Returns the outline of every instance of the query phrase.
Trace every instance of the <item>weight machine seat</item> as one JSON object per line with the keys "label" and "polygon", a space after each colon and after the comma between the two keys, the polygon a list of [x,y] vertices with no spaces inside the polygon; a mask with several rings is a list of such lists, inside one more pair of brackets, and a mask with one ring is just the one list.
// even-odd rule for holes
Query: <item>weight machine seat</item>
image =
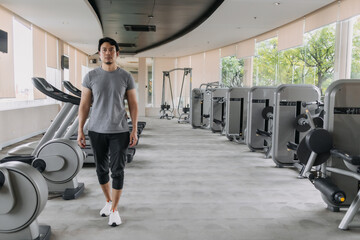
{"label": "weight machine seat", "polygon": [[256,132],[257,135],[270,138],[272,137],[272,133],[271,132],[267,132],[263,130],[257,129]]}
{"label": "weight machine seat", "polygon": [[306,165],[309,159],[312,152],[316,153],[317,155],[313,164],[313,166],[317,166],[322,164],[328,160],[330,156],[330,151],[333,147],[332,136],[326,129],[316,128],[309,131],[307,135],[301,140],[296,151],[297,156],[299,160],[302,164]]}
{"label": "weight machine seat", "polygon": [[188,107],[184,107],[183,109],[183,113],[188,113],[190,110],[190,108]]}
{"label": "weight machine seat", "polygon": [[314,152],[318,154],[329,152],[333,147],[332,137],[330,133],[327,130],[319,128],[315,128],[317,129],[312,129],[305,137],[305,141],[309,149]]}
{"label": "weight machine seat", "polygon": [[225,122],[220,120],[214,119],[213,118],[213,122],[218,125],[225,126]]}

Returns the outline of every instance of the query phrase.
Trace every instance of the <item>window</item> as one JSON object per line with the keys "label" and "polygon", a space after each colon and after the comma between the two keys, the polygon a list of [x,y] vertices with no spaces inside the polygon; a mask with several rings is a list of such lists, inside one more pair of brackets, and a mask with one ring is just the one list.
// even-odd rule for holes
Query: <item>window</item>
{"label": "window", "polygon": [[58,89],[61,89],[62,85],[61,80],[61,73],[58,69],[47,67],[46,70],[46,80],[52,85]]}
{"label": "window", "polygon": [[147,105],[152,106],[153,102],[153,59],[151,58],[147,58],[146,61],[148,71],[148,75],[147,92]]}
{"label": "window", "polygon": [[304,83],[303,81],[303,77],[305,66],[304,61],[303,61],[301,56],[303,55],[303,47],[296,47],[298,48],[293,48],[285,50],[282,51],[278,53],[278,67],[279,65],[278,82],[281,84],[300,84]]}
{"label": "window", "polygon": [[[304,35],[304,46],[285,50],[280,52],[277,51],[277,38],[273,38],[268,40],[257,43],[255,47],[256,55],[254,59],[253,80],[255,85],[260,85],[267,86],[283,84],[311,84],[319,87],[323,93],[333,80],[334,74],[335,42],[335,33],[336,25],[332,24],[322,28],[309,32]],[[360,65],[359,72],[360,74]]]}
{"label": "window", "polygon": [[273,38],[255,44],[255,52],[253,72],[253,84],[260,86],[274,86],[278,85],[278,59],[277,42],[277,38]]}
{"label": "window", "polygon": [[16,100],[34,100],[33,87],[31,79],[33,75],[32,41],[32,30],[26,26],[19,22],[14,18],[13,22],[14,38],[14,76],[15,84]]}
{"label": "window", "polygon": [[351,78],[360,79],[360,17],[357,17],[354,22],[353,28],[352,43],[352,51],[351,70]]}
{"label": "window", "polygon": [[308,84],[312,84],[320,88],[324,94],[326,89],[331,83],[333,81],[334,73],[335,45],[335,35],[336,25],[332,24],[322,28],[309,32],[304,35],[304,47],[303,54],[300,55],[300,57],[305,63],[304,79],[304,83]]}
{"label": "window", "polygon": [[229,56],[227,57],[223,57],[221,60],[221,80],[223,85],[227,87],[242,87],[244,82],[244,59],[238,59],[234,56]]}
{"label": "window", "polygon": [[86,66],[82,65],[81,66],[81,72],[82,70],[81,76],[82,82],[84,78],[87,73],[93,69]]}

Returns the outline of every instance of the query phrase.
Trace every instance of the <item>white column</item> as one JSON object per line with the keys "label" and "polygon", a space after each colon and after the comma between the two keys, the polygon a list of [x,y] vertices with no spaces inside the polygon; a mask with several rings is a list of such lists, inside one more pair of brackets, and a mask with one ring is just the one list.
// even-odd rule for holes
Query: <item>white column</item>
{"label": "white column", "polygon": [[139,97],[138,95],[139,116],[145,116],[145,111],[147,95],[147,88],[148,76],[148,72],[146,62],[146,58],[139,58],[138,77],[138,89]]}
{"label": "white column", "polygon": [[351,63],[352,57],[351,53],[352,49],[352,40],[353,24],[353,20],[348,20],[350,21],[345,21],[337,23],[336,34],[335,58],[334,69],[334,80],[345,79],[350,78],[351,74]]}

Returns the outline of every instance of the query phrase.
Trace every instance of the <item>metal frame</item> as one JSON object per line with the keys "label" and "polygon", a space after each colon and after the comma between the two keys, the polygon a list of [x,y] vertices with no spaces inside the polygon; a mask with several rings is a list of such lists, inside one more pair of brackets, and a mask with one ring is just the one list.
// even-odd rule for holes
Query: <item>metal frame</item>
{"label": "metal frame", "polygon": [[[172,105],[172,110],[170,110],[171,115],[172,114],[171,118],[175,117],[175,107],[173,94],[171,82],[170,73],[174,71],[184,71],[183,76],[181,88],[179,98],[178,106],[177,110],[179,115],[179,120],[180,122],[182,113],[180,113],[180,105],[182,97],[183,88],[185,80],[185,78],[189,73],[190,75],[189,85],[190,93],[189,91],[190,96],[190,100],[191,99],[192,81],[192,68],[177,68],[167,71],[163,71],[163,79],[162,96],[161,105],[164,106],[165,104],[165,88],[166,78],[167,76],[170,90]],[[160,118],[166,118],[164,117],[166,114],[166,110],[162,109],[161,108],[160,113],[161,114]],[[189,114],[189,119],[186,121],[189,122],[191,117],[191,114]],[[190,101],[190,110],[191,108],[191,100]]]}
{"label": "metal frame", "polygon": [[248,103],[248,94],[251,88],[241,87],[233,87],[229,88],[226,94],[226,103],[225,132],[226,136],[229,140],[233,140],[239,143],[245,143],[247,125]]}
{"label": "metal frame", "polygon": [[270,157],[271,153],[271,138],[266,141],[262,136],[257,136],[256,131],[258,129],[266,131],[272,133],[273,120],[265,120],[262,116],[262,112],[265,107],[272,106],[274,105],[274,94],[276,90],[276,87],[270,87],[256,86],[251,88],[249,93],[248,108],[248,121],[247,134],[247,138],[246,142],[250,150],[254,151],[259,150],[266,150],[266,157]]}
{"label": "metal frame", "polygon": [[228,90],[228,88],[218,88],[213,90],[212,92],[211,101],[210,122],[210,128],[214,133],[217,132],[223,133],[224,127],[220,124],[214,122],[217,120],[223,123],[224,122],[226,107],[226,93]]}
{"label": "metal frame", "polygon": [[294,121],[297,115],[305,112],[305,108],[301,106],[301,102],[305,101],[306,102],[320,101],[321,94],[319,88],[313,85],[303,84],[300,85],[285,84],[278,86],[275,92],[274,106],[272,142],[273,145],[272,158],[278,167],[289,166],[294,166],[298,162],[294,153],[287,150],[287,143],[290,142],[300,143],[301,139],[306,135],[306,132],[299,133],[294,127]]}
{"label": "metal frame", "polygon": [[[360,89],[360,79],[354,80],[345,80],[334,81],[328,88],[325,95],[325,117],[324,128],[332,134],[334,146],[339,149],[352,155],[360,155],[360,149],[357,134],[357,130],[360,126],[360,97],[359,93]],[[344,204],[340,206],[334,206],[325,201],[328,205],[330,209],[335,208],[349,207],[346,213],[338,227],[343,230],[348,229],[352,221],[360,208],[360,194],[359,187],[360,175],[358,171],[359,166],[353,165],[337,157],[331,156],[329,160],[322,165],[321,172],[322,177],[329,177],[340,189],[346,193],[346,200]]]}

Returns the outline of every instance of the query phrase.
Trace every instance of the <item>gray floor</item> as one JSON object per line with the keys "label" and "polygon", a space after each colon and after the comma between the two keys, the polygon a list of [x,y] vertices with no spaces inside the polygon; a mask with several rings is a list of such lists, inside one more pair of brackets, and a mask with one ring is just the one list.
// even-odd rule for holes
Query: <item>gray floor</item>
{"label": "gray floor", "polygon": [[38,218],[38,222],[52,225],[52,240],[124,239],[129,240],[152,239],[156,240],[197,239],[203,240],[218,239],[287,239],[359,239],[360,229],[354,229],[347,231],[338,230],[337,226],[345,212],[335,213],[328,211],[318,192],[308,180],[298,180],[296,170],[286,168],[280,169],[276,167],[271,159],[265,159],[263,154],[250,152],[246,145],[240,145],[229,141],[224,137],[207,130],[192,129],[190,125],[179,124],[174,120],[170,121],[151,118],[146,118],[147,125],[141,137],[134,162],[127,165],[124,190],[119,209],[124,224],[115,228],[107,226],[107,218],[99,217],[99,211],[105,202],[98,184],[94,168],[86,165],[79,175],[79,181],[86,184],[85,194],[77,200],[65,201],[59,198],[49,200],[44,210]]}

